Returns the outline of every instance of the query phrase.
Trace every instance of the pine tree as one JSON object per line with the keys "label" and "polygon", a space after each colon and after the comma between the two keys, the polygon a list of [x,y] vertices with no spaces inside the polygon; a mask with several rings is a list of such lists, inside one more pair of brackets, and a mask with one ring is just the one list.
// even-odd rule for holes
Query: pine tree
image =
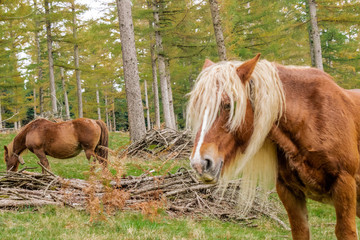
{"label": "pine tree", "polygon": [[128,108],[130,131],[130,136],[132,141],[136,141],[141,139],[146,133],[141,95],[139,81],[139,76],[137,64],[137,59],[135,45],[134,34],[134,30],[132,18],[131,7],[132,3],[128,0],[117,0],[117,7],[119,20],[122,51],[124,67],[124,75]]}
{"label": "pine tree", "polygon": [[55,116],[58,112],[57,107],[57,101],[55,85],[54,66],[53,51],[52,47],[53,43],[51,29],[50,8],[49,0],[44,0],[45,11],[46,17],[46,25],[47,45],[48,57],[49,71],[50,91],[51,102],[52,108],[52,112]]}
{"label": "pine tree", "polygon": [[212,20],[214,28],[215,37],[216,39],[219,57],[221,61],[225,61],[227,60],[226,55],[226,49],[224,41],[223,33],[221,23],[219,11],[219,8],[217,0],[209,0],[210,7],[211,11]]}
{"label": "pine tree", "polygon": [[165,60],[164,51],[160,29],[160,17],[163,6],[164,3],[160,0],[155,0],[153,3],[153,8],[154,20],[155,32],[156,46],[159,72],[160,80],[160,85],[162,102],[164,118],[165,122],[165,126],[169,128],[175,128],[174,121],[172,117],[171,110],[169,94],[169,89],[168,82],[166,76],[166,67]]}
{"label": "pine tree", "polygon": [[322,54],[321,47],[320,35],[319,33],[317,16],[316,9],[316,4],[315,0],[308,0],[309,8],[310,21],[311,25],[310,36],[310,40],[312,43],[311,47],[313,48],[312,51],[314,55],[314,60],[316,68],[323,70]]}
{"label": "pine tree", "polygon": [[72,15],[73,31],[74,51],[74,59],[75,67],[77,92],[78,104],[78,114],[79,118],[83,118],[83,111],[82,94],[79,65],[79,47],[77,41],[77,26],[76,13],[75,4],[74,0],[72,0],[71,3]]}
{"label": "pine tree", "polygon": [[31,103],[23,96],[28,96],[30,91],[24,88],[26,79],[24,62],[20,57],[20,53],[26,51],[24,46],[28,38],[26,30],[29,25],[29,16],[31,16],[31,6],[28,4],[20,0],[13,1],[5,1],[4,3],[0,3],[0,58],[0,96],[1,106],[0,108],[2,121],[5,121],[6,127],[13,126],[19,129],[22,125],[22,119],[26,118],[27,109]]}

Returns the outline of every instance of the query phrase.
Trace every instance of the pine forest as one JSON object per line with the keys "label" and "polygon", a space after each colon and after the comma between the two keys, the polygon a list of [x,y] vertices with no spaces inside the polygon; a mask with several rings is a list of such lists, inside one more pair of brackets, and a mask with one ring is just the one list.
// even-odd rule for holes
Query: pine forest
{"label": "pine forest", "polygon": [[60,0],[0,0],[0,129],[19,128],[38,117],[67,120],[82,117],[104,120],[111,131],[124,131],[136,129],[139,133],[130,133],[134,141],[151,128],[169,127],[176,129],[186,129],[186,106],[189,93],[206,59],[216,62],[224,60],[247,60],[260,53],[262,58],[282,64],[318,67],[333,76],[336,82],[345,89],[360,88],[360,0],[354,0],[280,0],[276,1],[254,0],[105,0],[100,1]]}

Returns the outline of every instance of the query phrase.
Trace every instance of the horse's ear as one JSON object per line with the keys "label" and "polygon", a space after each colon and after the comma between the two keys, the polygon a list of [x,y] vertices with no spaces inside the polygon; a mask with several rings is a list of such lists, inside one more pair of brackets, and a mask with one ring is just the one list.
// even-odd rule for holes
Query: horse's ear
{"label": "horse's ear", "polygon": [[208,59],[206,59],[202,68],[203,69],[204,69],[214,64],[215,64],[215,63]]}
{"label": "horse's ear", "polygon": [[252,74],[259,59],[261,54],[259,53],[252,59],[245,62],[240,66],[237,69],[237,75],[238,75],[240,79],[244,84],[249,81]]}

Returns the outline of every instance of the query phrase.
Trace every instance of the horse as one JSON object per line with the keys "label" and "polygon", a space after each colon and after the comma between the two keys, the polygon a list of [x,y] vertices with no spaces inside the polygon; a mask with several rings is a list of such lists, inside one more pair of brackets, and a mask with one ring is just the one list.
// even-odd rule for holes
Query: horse
{"label": "horse", "polygon": [[[37,156],[44,167],[50,170],[50,166],[46,156],[62,159],[68,159],[76,156],[84,149],[86,157],[89,161],[93,157],[106,167],[108,154],[108,131],[104,122],[100,120],[95,120],[83,118],[61,122],[54,122],[41,118],[32,121],[23,127],[8,146],[4,146],[4,155],[6,166],[8,171],[17,171],[19,163],[25,164],[21,154],[28,149]],[[46,169],[42,169],[42,173],[46,173]]]}
{"label": "horse", "polygon": [[254,58],[244,62],[238,61],[230,61],[215,63],[207,59],[190,93],[187,111],[187,124],[196,132],[193,150],[190,157],[190,164],[201,180],[207,183],[221,182],[238,177],[242,178],[242,190],[245,196],[245,208],[252,202],[257,186],[271,185],[272,180],[280,199],[286,210],[290,224],[293,239],[310,239],[306,202],[307,198],[334,206],[336,214],[335,234],[338,239],[357,239],[356,216],[360,217],[360,176],[359,163],[360,117],[360,92],[356,90],[346,90],[337,85],[330,75],[318,69],[307,67],[286,66],[260,59],[260,53]]}

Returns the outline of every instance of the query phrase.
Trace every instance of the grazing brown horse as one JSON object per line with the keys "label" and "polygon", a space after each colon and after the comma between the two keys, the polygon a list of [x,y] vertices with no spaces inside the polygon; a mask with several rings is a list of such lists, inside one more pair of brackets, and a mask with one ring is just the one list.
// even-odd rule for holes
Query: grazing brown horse
{"label": "grazing brown horse", "polygon": [[47,155],[55,158],[65,159],[77,156],[83,149],[89,161],[92,155],[96,159],[97,159],[106,166],[108,153],[108,131],[104,122],[100,120],[95,120],[83,118],[67,121],[57,123],[49,121],[45,119],[37,119],[24,126],[13,140],[8,146],[4,146],[5,152],[5,160],[8,171],[17,171],[19,162],[23,164],[23,160],[20,155],[27,149],[33,153],[39,158],[42,165],[49,169],[50,169],[49,163],[46,157]]}
{"label": "grazing brown horse", "polygon": [[293,239],[310,239],[306,198],[334,205],[337,219],[335,232],[338,239],[357,239],[357,231],[355,221],[356,215],[360,218],[360,184],[359,163],[360,117],[360,92],[345,90],[337,85],[327,73],[316,69],[303,67],[288,67],[269,62],[265,60],[259,61],[260,54],[247,62],[221,62],[216,64],[207,60],[190,95],[188,110],[188,122],[197,133],[194,148],[190,160],[192,166],[204,182],[215,182],[221,177],[226,179],[242,176],[242,188],[245,194],[248,205],[254,197],[256,184],[267,184],[272,179],[276,180],[276,189],[289,217]]}

